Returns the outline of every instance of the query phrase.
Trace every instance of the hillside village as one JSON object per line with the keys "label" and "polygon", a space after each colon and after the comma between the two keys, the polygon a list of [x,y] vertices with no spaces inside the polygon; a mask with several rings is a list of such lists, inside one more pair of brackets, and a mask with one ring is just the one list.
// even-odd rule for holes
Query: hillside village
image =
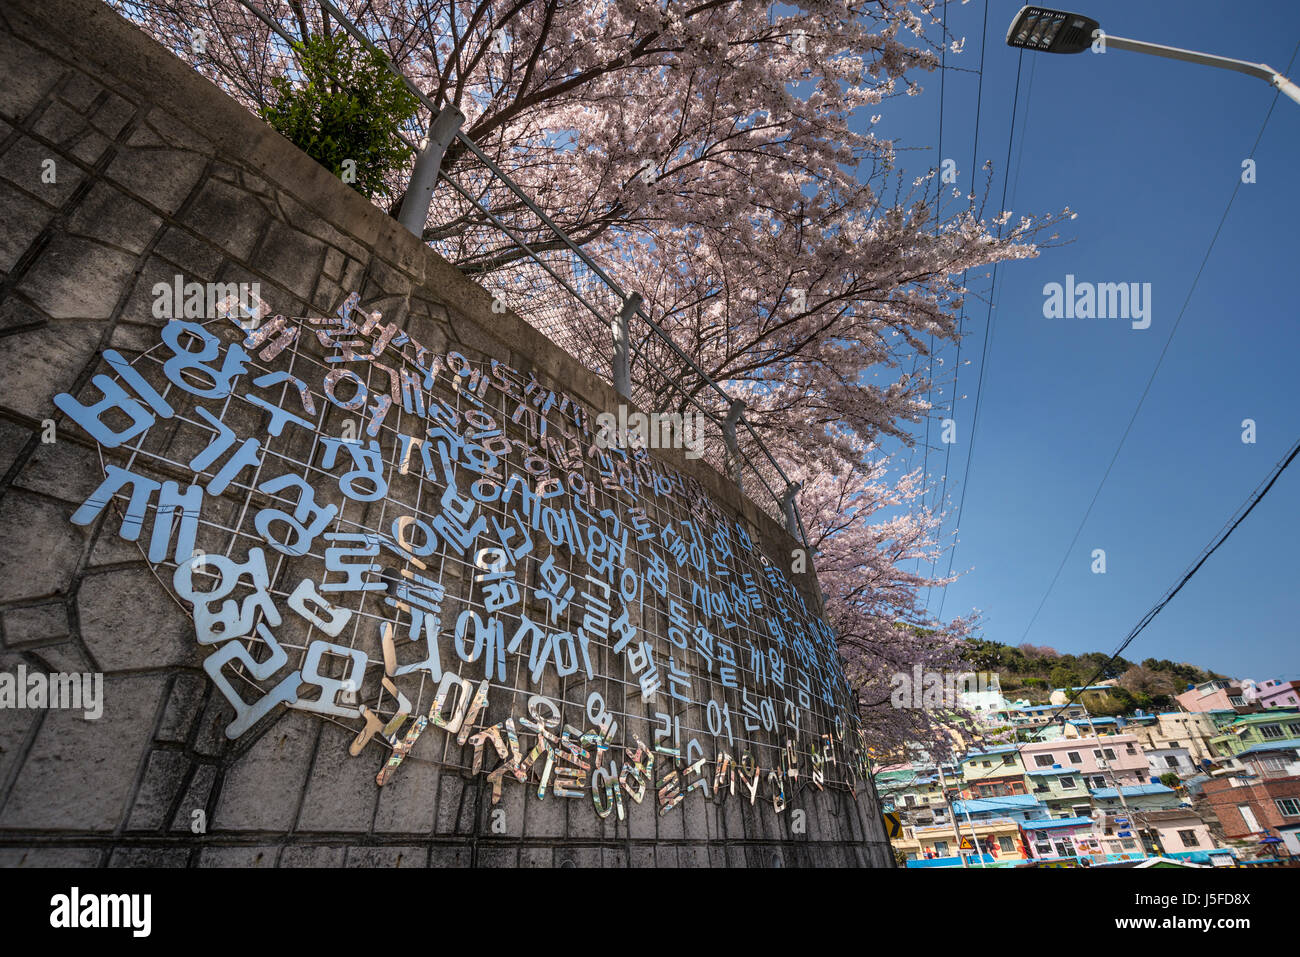
{"label": "hillside village", "polygon": [[1094,685],[1051,688],[1042,704],[1025,697],[1008,701],[995,674],[984,676],[956,698],[959,710],[968,716],[945,724],[953,741],[952,756],[936,760],[926,750],[912,747],[902,760],[876,768],[876,784],[886,814],[898,818],[891,837],[899,863],[909,867],[1276,866],[1300,859],[1300,680],[1237,681],[1216,675],[1165,697],[1156,710],[1126,707],[1135,696],[1113,677]]}

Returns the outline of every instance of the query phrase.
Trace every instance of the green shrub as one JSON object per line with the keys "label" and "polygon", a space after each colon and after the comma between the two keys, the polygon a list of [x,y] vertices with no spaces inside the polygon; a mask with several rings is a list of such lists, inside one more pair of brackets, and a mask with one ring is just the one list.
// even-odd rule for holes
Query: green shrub
{"label": "green shrub", "polygon": [[[329,36],[318,35],[294,44],[302,77],[298,86],[285,76],[271,81],[277,95],[275,103],[263,109],[262,116],[272,127],[367,198],[383,192],[385,174],[406,164],[412,152],[396,135],[402,123],[416,112],[421,103],[385,65],[383,58],[368,49],[351,43],[342,32]],[[350,159],[356,167],[345,165]]]}

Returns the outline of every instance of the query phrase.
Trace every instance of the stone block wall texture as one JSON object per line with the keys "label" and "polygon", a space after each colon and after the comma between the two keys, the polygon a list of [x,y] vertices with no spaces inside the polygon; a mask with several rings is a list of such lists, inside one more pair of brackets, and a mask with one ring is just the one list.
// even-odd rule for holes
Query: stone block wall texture
{"label": "stone block wall texture", "polygon": [[[515,316],[492,314],[491,296],[98,0],[10,0],[0,7],[0,647],[0,671],[103,672],[105,711],[97,722],[67,710],[0,710],[0,866],[893,866],[873,789],[804,791],[807,832],[791,834],[790,817],[734,799],[719,805],[691,799],[672,828],[653,820],[593,828],[590,803],[510,798],[511,834],[492,834],[488,785],[454,769],[412,760],[386,788],[374,786],[375,762],[347,759],[347,729],[286,709],[233,742],[223,736],[232,712],[205,675],[191,620],[166,592],[137,549],[102,519],[83,529],[68,520],[103,477],[97,449],[51,403],[58,392],[80,395],[93,375],[106,371],[105,348],[132,357],[155,344],[163,321],[152,317],[151,288],[179,273],[198,281],[261,282],[262,296],[287,315],[329,314],[353,288],[421,342],[536,370],[598,410],[618,404],[612,389]],[[662,454],[726,508],[781,541],[785,532],[707,466],[670,451]],[[58,442],[40,441],[46,419],[58,426]],[[190,831],[195,809],[206,815],[206,833]],[[55,183],[41,181],[46,159],[55,161]]]}

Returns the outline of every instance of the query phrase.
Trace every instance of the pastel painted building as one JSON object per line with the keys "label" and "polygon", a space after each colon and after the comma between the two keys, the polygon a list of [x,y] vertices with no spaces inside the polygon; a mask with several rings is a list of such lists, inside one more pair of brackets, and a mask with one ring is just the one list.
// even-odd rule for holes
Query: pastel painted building
{"label": "pastel painted building", "polygon": [[1300,776],[1300,739],[1285,739],[1280,741],[1254,745],[1221,762],[1223,766],[1232,771],[1243,771],[1262,779]]}
{"label": "pastel painted building", "polygon": [[1144,749],[1151,777],[1158,780],[1162,775],[1172,772],[1182,778],[1198,773],[1199,769],[1191,757],[1188,749],[1180,747],[1165,747],[1159,748]]}
{"label": "pastel painted building", "polygon": [[1007,745],[970,752],[961,759],[961,785],[964,795],[971,798],[1005,796],[1025,793],[1024,767],[1016,745]]}
{"label": "pastel painted building", "polygon": [[1026,772],[1026,779],[1029,783],[1031,796],[1043,804],[1052,817],[1071,817],[1089,814],[1092,808],[1090,793],[1083,774],[1075,768],[1057,766],[1050,768],[1031,769]]}
{"label": "pastel painted building", "polygon": [[1136,817],[1138,823],[1148,828],[1158,842],[1158,846],[1164,857],[1187,860],[1197,863],[1209,863],[1211,853],[1216,847],[1208,826],[1196,813],[1189,809],[1172,809],[1140,812]]}
{"label": "pastel painted building", "polygon": [[1149,829],[1145,835],[1138,825],[1141,824],[1141,815],[1122,810],[1098,815],[1094,818],[1091,844],[1088,857],[1095,864],[1136,860],[1155,855],[1156,851]]}
{"label": "pastel painted building", "polygon": [[1216,710],[1230,710],[1237,707],[1242,707],[1245,703],[1241,688],[1231,681],[1224,679],[1214,679],[1191,687],[1175,697],[1181,708],[1189,712],[1206,712]]}
{"label": "pastel painted building", "polygon": [[1022,826],[1027,846],[1033,859],[1043,861],[1060,860],[1078,858],[1081,846],[1084,853],[1088,852],[1088,841],[1091,837],[1094,822],[1090,816],[1075,816],[1056,819],[1029,822]]}
{"label": "pastel painted building", "polygon": [[[1188,713],[1179,711],[1156,714],[1153,721],[1143,720],[1126,726],[1126,732],[1136,735],[1140,747],[1147,750],[1157,750],[1167,748],[1185,748],[1193,762],[1199,765],[1216,757],[1208,742],[1221,732],[1213,714],[1209,712]],[[1229,709],[1225,715],[1229,721],[1237,715]]]}
{"label": "pastel painted building", "polygon": [[892,782],[888,788],[880,791],[881,798],[886,807],[905,812],[945,805],[938,777],[932,771],[913,774],[908,780]]}
{"label": "pastel painted building", "polygon": [[1266,712],[1239,715],[1229,724],[1221,728],[1221,733],[1210,741],[1210,745],[1217,757],[1224,758],[1231,757],[1255,745],[1276,743],[1285,740],[1300,738],[1300,712],[1289,709],[1284,710],[1272,709]]}
{"label": "pastel painted building", "polygon": [[907,855],[907,868],[930,867],[962,867],[964,856],[970,866],[1012,866],[1029,859],[1019,824],[1008,818],[993,818],[968,824],[959,822],[957,835],[951,826],[904,827],[902,837],[893,842],[893,846]]}
{"label": "pastel painted building", "polygon": [[1136,736],[1126,733],[1032,743],[1022,746],[1021,755],[1027,772],[1052,768],[1058,766],[1072,768],[1084,776],[1088,788],[1109,786],[1116,782],[1121,785],[1146,783],[1151,775],[1148,763]]}
{"label": "pastel painted building", "polygon": [[1266,708],[1287,707],[1300,707],[1300,681],[1289,680],[1270,679],[1256,685],[1256,702],[1261,706]]}

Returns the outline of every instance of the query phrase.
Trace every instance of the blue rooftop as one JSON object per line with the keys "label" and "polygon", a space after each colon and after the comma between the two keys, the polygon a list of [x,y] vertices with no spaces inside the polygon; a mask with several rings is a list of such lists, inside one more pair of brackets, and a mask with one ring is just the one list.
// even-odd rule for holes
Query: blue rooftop
{"label": "blue rooftop", "polygon": [[1010,795],[1000,797],[984,798],[953,802],[954,813],[961,814],[968,813],[972,814],[1005,811],[1015,809],[1033,809],[1042,807],[1039,801],[1031,795]]}
{"label": "blue rooftop", "polygon": [[[1162,794],[1173,794],[1174,790],[1162,784],[1147,784],[1136,786],[1124,786],[1123,791],[1125,797],[1129,797]],[[1118,796],[1115,788],[1100,788],[1091,790],[1091,794],[1094,798],[1103,799],[1114,798]]]}
{"label": "blue rooftop", "polygon": [[1092,824],[1092,819],[1088,817],[1072,817],[1068,818],[1028,820],[1023,822],[1022,827],[1027,830],[1043,830],[1062,827],[1071,827],[1088,825]]}
{"label": "blue rooftop", "polygon": [[983,755],[1001,754],[1005,753],[1018,751],[1018,746],[1013,744],[1009,745],[995,746],[983,749],[969,751],[961,760],[963,761]]}
{"label": "blue rooftop", "polygon": [[1282,750],[1300,750],[1300,739],[1287,739],[1285,740],[1278,740],[1256,745],[1244,750],[1239,754],[1248,754],[1258,752],[1264,752]]}

